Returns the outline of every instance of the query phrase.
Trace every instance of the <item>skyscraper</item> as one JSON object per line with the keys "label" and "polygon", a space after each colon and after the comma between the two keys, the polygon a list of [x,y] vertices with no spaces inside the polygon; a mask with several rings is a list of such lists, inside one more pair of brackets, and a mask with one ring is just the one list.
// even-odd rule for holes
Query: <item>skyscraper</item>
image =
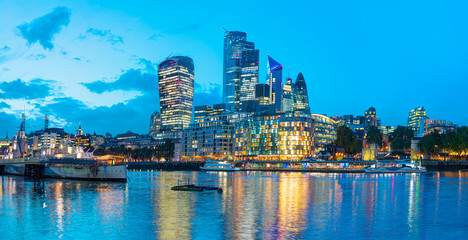
{"label": "skyscraper", "polygon": [[268,55],[268,59],[267,66],[269,77],[268,79],[268,83],[270,87],[270,103],[275,105],[275,110],[277,111],[281,111],[282,99],[282,72],[283,66],[275,60]]}
{"label": "skyscraper", "polygon": [[242,52],[241,67],[240,93],[240,102],[250,100],[255,100],[255,87],[259,82],[258,75],[259,77],[259,50],[247,50]]}
{"label": "skyscraper", "polygon": [[409,114],[407,127],[413,130],[414,132],[414,136],[420,137],[424,134],[425,128],[425,122],[428,117],[426,116],[426,112],[423,106],[421,106],[410,110]]}
{"label": "skyscraper", "polygon": [[236,111],[239,109],[240,101],[240,86],[241,70],[242,52],[248,50],[252,50],[256,47],[253,42],[248,42],[246,39],[246,32],[231,31],[227,31],[225,35],[224,40],[224,50],[223,73],[223,103],[227,103],[227,108],[231,111]]}
{"label": "skyscraper", "polygon": [[260,102],[258,103],[261,105],[266,105],[270,104],[270,99],[269,101],[270,95],[270,89],[268,84],[258,84],[256,85],[255,94],[255,99]]}
{"label": "skyscraper", "polygon": [[298,111],[303,112],[310,113],[307,88],[305,80],[302,73],[300,72],[297,77],[296,81],[294,85],[293,94],[293,111]]}
{"label": "skyscraper", "polygon": [[292,109],[292,99],[293,95],[292,82],[292,78],[288,77],[286,79],[286,84],[283,85],[282,107],[282,111],[286,112],[290,112]]}
{"label": "skyscraper", "polygon": [[158,111],[154,111],[151,116],[150,121],[149,135],[154,138],[156,138],[156,134],[160,131],[161,125],[161,116],[159,112]]}
{"label": "skyscraper", "polygon": [[158,65],[158,83],[160,104],[161,122],[161,131],[167,132],[170,131],[177,131],[189,126],[192,116],[193,101],[194,81],[194,65],[193,61],[190,57],[182,56],[175,56],[165,60]]}

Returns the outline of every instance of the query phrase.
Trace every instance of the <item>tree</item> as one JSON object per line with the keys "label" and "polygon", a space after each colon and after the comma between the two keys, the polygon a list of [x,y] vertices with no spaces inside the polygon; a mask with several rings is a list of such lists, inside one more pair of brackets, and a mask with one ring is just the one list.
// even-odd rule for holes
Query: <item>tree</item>
{"label": "tree", "polygon": [[431,155],[431,154],[435,153],[438,148],[438,147],[442,145],[442,140],[441,136],[437,130],[436,130],[432,132],[423,137],[420,143],[420,147],[422,151],[423,152],[429,156],[429,160]]}
{"label": "tree", "polygon": [[352,154],[354,151],[354,145],[355,137],[351,129],[344,125],[343,126],[339,126],[337,130],[337,139],[335,142],[336,146],[343,147],[346,154]]}
{"label": "tree", "polygon": [[444,140],[444,149],[450,152],[452,152],[456,153],[458,157],[462,157],[461,156],[464,151],[463,142],[463,137],[461,132],[460,131],[458,132],[450,132],[445,135]]}
{"label": "tree", "polygon": [[396,151],[398,150],[402,151],[405,147],[405,139],[404,141],[403,137],[399,137],[395,138],[390,144],[391,148],[392,151]]}
{"label": "tree", "polygon": [[411,140],[414,136],[414,132],[412,129],[402,126],[397,126],[397,128],[391,133],[389,138],[390,142],[391,142],[397,138],[401,138],[405,140]]}
{"label": "tree", "polygon": [[370,126],[368,131],[366,135],[366,138],[369,143],[376,143],[380,147],[382,146],[382,142],[383,138],[381,131],[375,126]]}
{"label": "tree", "polygon": [[353,152],[354,154],[362,152],[362,144],[363,146],[362,140],[358,139],[354,139],[356,140],[353,143]]}

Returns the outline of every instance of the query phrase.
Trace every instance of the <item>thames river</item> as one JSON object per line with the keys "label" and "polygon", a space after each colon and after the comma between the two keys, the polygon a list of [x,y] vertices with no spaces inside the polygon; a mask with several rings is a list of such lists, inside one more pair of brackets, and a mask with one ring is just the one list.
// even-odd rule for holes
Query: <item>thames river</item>
{"label": "thames river", "polygon": [[[379,175],[361,174],[347,174],[263,172],[212,173],[198,172],[156,172],[129,172],[129,181],[125,183],[108,183],[47,179],[42,188],[22,177],[4,176],[0,186],[0,239],[218,239],[465,239],[468,235],[468,172],[439,172],[427,174],[383,174]],[[178,181],[189,179],[196,183],[221,186],[225,192],[179,192],[170,190]]]}

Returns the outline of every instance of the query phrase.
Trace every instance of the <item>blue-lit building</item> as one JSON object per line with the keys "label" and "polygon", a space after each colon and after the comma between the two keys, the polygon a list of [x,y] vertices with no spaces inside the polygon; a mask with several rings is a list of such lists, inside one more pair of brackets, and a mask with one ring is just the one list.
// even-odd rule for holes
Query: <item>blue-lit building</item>
{"label": "blue-lit building", "polygon": [[286,82],[283,86],[282,106],[282,111],[284,112],[288,112],[292,111],[293,91],[293,89],[292,78],[288,77],[286,78]]}
{"label": "blue-lit building", "polygon": [[246,40],[247,36],[246,32],[232,31],[227,31],[224,38],[224,49],[223,72],[223,103],[227,104],[227,107],[231,112],[239,110],[240,100],[240,81],[242,72],[241,65],[242,59],[242,55],[243,51],[254,50],[255,44]]}
{"label": "blue-lit building", "polygon": [[423,106],[419,106],[419,107],[413,109],[409,112],[408,121],[407,127],[413,130],[414,132],[414,136],[418,137],[422,137],[425,131],[426,119],[429,119],[426,115],[426,111]]}
{"label": "blue-lit building", "polygon": [[242,52],[241,67],[240,93],[240,102],[251,100],[255,100],[255,94],[256,86],[259,82],[259,50],[247,50]]}
{"label": "blue-lit building", "polygon": [[283,93],[282,86],[282,72],[283,66],[275,60],[269,56],[268,57],[267,67],[268,73],[268,78],[267,80],[270,87],[270,103],[275,105],[275,110],[277,111],[281,111],[282,109],[282,97]]}

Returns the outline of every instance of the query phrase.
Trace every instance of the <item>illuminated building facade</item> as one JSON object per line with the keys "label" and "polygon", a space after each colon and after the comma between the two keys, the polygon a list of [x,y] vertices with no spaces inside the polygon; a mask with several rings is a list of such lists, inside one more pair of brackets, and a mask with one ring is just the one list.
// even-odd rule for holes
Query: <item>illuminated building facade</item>
{"label": "illuminated building facade", "polygon": [[233,113],[229,114],[225,114],[207,117],[198,119],[195,123],[190,124],[190,127],[185,129],[182,132],[181,145],[181,155],[183,160],[206,160],[208,157],[213,158],[224,158],[232,156],[233,152],[233,133],[234,125],[249,115],[246,113]]}
{"label": "illuminated building facade", "polygon": [[199,106],[195,106],[194,109],[194,120],[195,122],[199,119],[203,118],[209,115],[209,113],[211,113],[213,109],[210,106],[206,105],[201,105]]}
{"label": "illuminated building facade", "polygon": [[236,125],[234,141],[234,146],[235,156],[240,160],[263,160],[267,161],[272,160],[283,161],[281,160],[291,161],[300,160],[314,154],[314,121],[308,114],[290,113],[279,113],[271,115],[255,116],[246,118],[245,120]]}
{"label": "illuminated building facade", "polygon": [[268,84],[257,84],[255,88],[255,99],[260,102],[258,103],[261,105],[266,105],[270,104],[270,89]]}
{"label": "illuminated building facade", "polygon": [[315,123],[314,128],[314,139],[315,149],[316,153],[320,151],[326,151],[327,145],[332,144],[336,141],[336,134],[337,130],[338,122],[324,115],[318,114],[311,114],[311,116],[314,120]]}
{"label": "illuminated building facade", "polygon": [[297,77],[294,85],[293,94],[293,111],[308,113],[310,113],[307,88],[305,80],[303,74],[300,72]]}
{"label": "illuminated building facade", "polygon": [[254,50],[255,44],[246,40],[247,36],[246,32],[232,31],[227,31],[224,37],[224,48],[223,71],[223,103],[226,103],[228,108],[232,112],[239,110],[240,100],[240,89],[241,67],[242,55],[243,51]]}
{"label": "illuminated building facade", "polygon": [[378,127],[379,126],[376,113],[376,109],[374,107],[370,107],[369,109],[365,111],[365,116],[364,114],[365,120],[365,124],[368,128],[370,126],[374,126]]}
{"label": "illuminated building facade", "polygon": [[165,60],[158,65],[158,83],[160,103],[161,123],[161,131],[165,132],[178,131],[188,127],[191,121],[193,104],[194,78],[194,65],[193,61],[190,57],[182,56],[175,56]]}
{"label": "illuminated building facade", "polygon": [[251,100],[255,100],[255,88],[259,81],[259,50],[247,50],[242,52],[241,67],[240,93],[240,102]]}
{"label": "illuminated building facade", "polygon": [[422,106],[415,108],[410,111],[409,114],[407,127],[413,130],[414,132],[414,136],[420,137],[424,134],[425,130],[425,122],[427,118],[426,113],[426,112],[423,106]]}
{"label": "illuminated building facade", "polygon": [[227,104],[222,103],[218,104],[213,104],[213,108],[207,105],[195,106],[195,111],[194,122],[196,123],[205,118],[210,116],[214,116],[226,114],[230,113],[231,112],[227,109]]}
{"label": "illuminated building facade", "polygon": [[153,112],[150,118],[150,121],[149,134],[151,137],[156,138],[156,134],[160,131],[161,125],[161,116],[159,112],[158,111],[154,111],[156,112]]}
{"label": "illuminated building facade", "polygon": [[363,116],[358,116],[354,117],[353,115],[343,115],[343,116],[339,118],[339,123],[340,127],[342,125],[352,124],[361,125],[365,125],[365,117]]}
{"label": "illuminated building facade", "polygon": [[286,77],[286,84],[283,85],[282,107],[282,109],[283,112],[288,112],[292,111],[292,101],[293,93],[292,82],[292,78],[288,77],[287,79]]}
{"label": "illuminated building facade", "polygon": [[270,104],[274,104],[275,106],[275,110],[277,111],[281,111],[282,103],[282,72],[283,66],[275,60],[268,55],[267,68],[268,72],[268,76],[267,83],[270,87]]}
{"label": "illuminated building facade", "polygon": [[445,133],[456,131],[457,127],[456,125],[449,121],[434,119],[426,119],[425,124],[425,130],[426,134],[430,133],[436,130],[437,131],[441,134],[447,134]]}
{"label": "illuminated building facade", "polygon": [[394,132],[395,128],[392,126],[380,126],[379,128],[382,132],[383,135],[387,135],[393,132]]}

